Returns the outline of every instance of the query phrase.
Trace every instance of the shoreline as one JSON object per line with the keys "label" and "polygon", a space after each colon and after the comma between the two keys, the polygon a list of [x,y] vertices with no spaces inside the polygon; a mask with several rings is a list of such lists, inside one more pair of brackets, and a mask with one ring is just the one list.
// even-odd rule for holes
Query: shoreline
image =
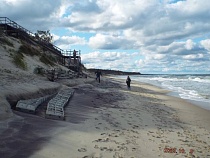
{"label": "shoreline", "polygon": [[[140,81],[134,80],[133,81],[141,83],[139,84],[143,83],[154,86],[155,87],[159,87],[157,88],[163,89],[169,92],[166,94],[169,96],[171,96],[185,100],[185,101],[190,103],[194,105],[202,108],[206,110],[209,110],[210,112],[210,105],[209,107],[210,102],[203,101],[199,100],[188,99],[182,98],[183,97],[179,96],[179,93],[166,88],[160,85],[158,85],[150,83]],[[120,77],[119,79],[121,80]],[[117,77],[116,79],[118,79]],[[126,76],[125,77],[126,79]]]}
{"label": "shoreline", "polygon": [[[202,102],[186,99],[184,99],[180,97],[171,93],[176,93],[177,92],[173,92],[162,87],[161,87],[148,83],[137,81],[133,80],[135,81],[131,81],[135,84],[138,84],[142,86],[143,84],[143,87],[149,89],[149,90],[153,90],[164,93],[163,94],[163,97],[160,97],[163,101],[168,99],[164,99],[168,97],[169,97],[169,99],[175,102],[177,101],[180,102],[190,108],[193,108],[195,112],[196,111],[199,111],[201,113],[209,113],[210,115],[210,109],[206,108],[200,105],[207,105],[208,103],[206,104]],[[113,78],[114,79],[118,80],[123,83],[124,81],[123,79]],[[207,121],[206,126],[210,131],[210,126],[208,122]],[[185,109],[186,107],[177,106],[180,108],[178,109]],[[175,108],[177,108],[176,104],[174,107]],[[199,122],[201,123],[200,125],[204,122]],[[208,119],[209,121],[210,123],[210,119]],[[174,102],[173,105],[175,104]],[[132,87],[132,84],[131,85]]]}
{"label": "shoreline", "polygon": [[[208,102],[200,101],[189,99],[185,99],[180,97],[177,92],[174,92],[172,91],[170,92],[166,95],[170,96],[182,99],[189,103],[190,103],[196,106],[206,110],[210,111],[210,107]],[[161,86],[160,88],[162,88]]]}
{"label": "shoreline", "polygon": [[[187,110],[187,108],[192,109],[192,114],[190,115],[194,116],[198,115],[199,117],[199,113],[202,114],[202,113],[209,114],[210,114],[210,110],[208,109],[202,108],[204,107],[199,106],[192,100],[183,99],[183,98],[168,94],[170,93],[171,93],[171,92],[167,90],[160,87],[159,87],[152,85],[151,86],[156,88],[159,89],[161,90],[159,91],[165,91],[165,95],[164,93],[162,97],[160,97],[163,101],[167,102],[171,102],[168,104],[173,104],[169,107],[174,108],[175,108],[181,111],[184,110]],[[201,121],[196,125],[201,125],[205,124],[205,125],[210,131],[210,124],[209,126],[210,119],[209,117],[209,121],[204,121],[206,122]],[[145,83],[147,85],[151,85],[149,84]],[[184,113],[181,115],[184,116]],[[169,101],[166,100],[171,100]],[[181,103],[180,105],[178,104]],[[142,84],[144,84],[143,82]],[[187,111],[183,111],[185,112]],[[167,99],[168,98],[170,99]]]}
{"label": "shoreline", "polygon": [[[74,86],[75,90],[75,94],[66,108],[66,121],[60,121],[41,118],[37,116],[19,112],[15,112],[15,119],[9,122],[0,122],[2,126],[5,125],[5,129],[3,133],[0,132],[0,154],[6,157],[31,157],[29,158],[44,157],[48,158],[53,157],[90,158],[106,158],[147,157],[154,158],[161,157],[165,158],[172,157],[208,157],[210,152],[210,130],[209,126],[210,116],[210,112],[186,102],[182,99],[166,95],[168,91],[148,84],[132,82],[130,91],[126,88],[125,82],[107,77],[101,77],[101,83],[96,82],[94,77],[91,82]],[[12,148],[18,145],[18,148]]]}

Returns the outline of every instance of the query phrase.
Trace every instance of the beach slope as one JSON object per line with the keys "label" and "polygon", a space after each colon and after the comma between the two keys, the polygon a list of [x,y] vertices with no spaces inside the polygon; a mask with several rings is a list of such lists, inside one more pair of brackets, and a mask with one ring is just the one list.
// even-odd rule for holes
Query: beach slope
{"label": "beach slope", "polygon": [[147,157],[152,158],[162,157],[166,158],[171,157],[210,157],[210,131],[208,122],[210,122],[210,112],[197,107],[178,98],[167,96],[167,91],[158,88],[147,84],[132,83],[131,89],[127,89],[123,81],[112,78],[107,78],[103,77],[101,83],[98,83],[93,79],[87,83],[74,86],[75,92],[74,96],[65,109],[65,121],[51,120],[38,116],[14,111],[15,115],[11,118],[1,122],[2,131],[0,134],[0,155],[4,157],[25,157],[36,158],[40,157],[49,158],[53,157],[86,158],[133,158]]}

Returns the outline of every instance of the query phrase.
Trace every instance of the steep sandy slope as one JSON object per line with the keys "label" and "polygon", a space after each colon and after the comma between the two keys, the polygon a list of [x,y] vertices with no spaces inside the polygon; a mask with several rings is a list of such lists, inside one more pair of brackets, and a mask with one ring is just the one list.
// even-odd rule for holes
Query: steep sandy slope
{"label": "steep sandy slope", "polygon": [[[61,83],[51,82],[44,76],[38,74],[34,74],[34,70],[39,67],[41,67],[46,70],[52,69],[53,68],[66,70],[68,69],[56,63],[52,66],[44,61],[40,61],[43,51],[37,46],[30,45],[18,39],[9,37],[0,38],[0,120],[5,119],[13,115],[11,108],[11,106],[14,106],[18,99],[27,99],[33,97],[39,97],[47,94],[57,90],[61,87]],[[21,48],[27,48],[28,52],[20,52],[25,50]],[[35,52],[35,55],[29,54]]]}

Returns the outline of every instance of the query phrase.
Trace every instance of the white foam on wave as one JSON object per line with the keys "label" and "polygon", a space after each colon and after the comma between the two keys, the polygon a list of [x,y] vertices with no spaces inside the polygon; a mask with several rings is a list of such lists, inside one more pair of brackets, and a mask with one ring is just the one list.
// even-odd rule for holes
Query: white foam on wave
{"label": "white foam on wave", "polygon": [[189,101],[193,101],[197,103],[195,104],[202,107],[205,105],[205,109],[210,109],[210,76],[201,76],[183,75],[179,76],[173,75],[165,75],[157,76],[153,75],[145,76],[140,76],[134,77],[133,75],[133,79],[137,81],[144,82],[170,90],[172,95],[176,96]]}
{"label": "white foam on wave", "polygon": [[188,80],[196,82],[205,83],[210,83],[210,79],[206,78],[201,78],[197,77],[193,78],[194,77],[189,77]]}
{"label": "white foam on wave", "polygon": [[178,96],[184,99],[194,100],[197,101],[210,102],[210,76],[202,76],[182,75],[157,75],[159,76],[153,75],[147,75],[143,76],[142,75],[138,76],[131,76],[133,80],[144,82],[167,89],[173,92],[177,93]]}
{"label": "white foam on wave", "polygon": [[183,91],[179,94],[181,98],[186,99],[198,101],[210,102],[209,101],[200,95],[194,90],[185,90]]}
{"label": "white foam on wave", "polygon": [[[182,82],[182,81],[172,85],[172,83],[168,82],[162,82],[162,87],[163,87],[172,91],[178,93],[179,96],[184,99],[194,100],[197,101],[210,102],[210,101],[207,96],[208,91],[209,91],[208,89],[202,89],[202,86],[201,87],[197,87],[200,85],[189,85],[193,83],[190,83],[187,87],[186,83],[187,84],[186,82]],[[198,91],[200,90],[201,88],[202,90],[203,91],[199,93]],[[191,88],[192,89],[187,89],[187,88]],[[183,87],[178,87],[181,86]],[[205,88],[204,86],[203,88]],[[204,91],[206,90],[206,92]],[[202,93],[202,96],[201,94]]]}

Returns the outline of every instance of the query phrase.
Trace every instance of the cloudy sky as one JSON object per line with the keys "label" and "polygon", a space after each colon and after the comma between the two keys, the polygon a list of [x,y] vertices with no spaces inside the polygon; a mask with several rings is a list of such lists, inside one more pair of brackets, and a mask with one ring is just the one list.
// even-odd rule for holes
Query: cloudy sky
{"label": "cloudy sky", "polygon": [[55,45],[63,49],[74,49],[81,50],[82,62],[89,68],[95,68],[112,69],[126,71],[137,71],[143,73],[205,73],[210,74],[210,0],[37,0],[0,0],[0,16],[7,17],[34,33],[38,30],[49,30],[53,35],[53,41]]}

